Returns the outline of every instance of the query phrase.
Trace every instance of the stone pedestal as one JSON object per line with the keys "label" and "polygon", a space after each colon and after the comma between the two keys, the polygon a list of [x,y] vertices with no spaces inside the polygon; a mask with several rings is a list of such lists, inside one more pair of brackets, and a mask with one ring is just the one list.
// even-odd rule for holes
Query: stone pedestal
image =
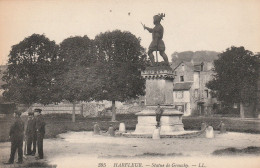
{"label": "stone pedestal", "polygon": [[148,106],[157,106],[157,104],[164,105],[173,105],[173,77],[174,79],[173,71],[170,66],[158,66],[154,67],[148,67],[142,72],[142,76],[146,79],[146,86],[145,105]]}
{"label": "stone pedestal", "polygon": [[160,139],[160,130],[161,129],[157,128],[153,131],[152,139],[156,140],[159,139]]}
{"label": "stone pedestal", "polygon": [[212,126],[208,126],[206,130],[206,138],[211,138],[209,139],[214,138],[214,131]]}
{"label": "stone pedestal", "polygon": [[142,72],[142,76],[146,79],[146,89],[145,102],[146,108],[141,112],[136,114],[138,117],[138,123],[134,132],[134,134],[147,134],[152,135],[156,127],[157,122],[156,121],[156,117],[155,110],[158,104],[159,104],[164,111],[161,117],[160,124],[161,125],[160,130],[160,135],[170,135],[174,132],[179,131],[184,131],[182,120],[183,113],[173,108],[173,77],[174,79],[173,70],[168,66],[156,66],[154,67],[147,67],[145,71]]}
{"label": "stone pedestal", "polygon": [[[164,111],[161,117],[160,124],[161,122],[160,133],[162,135],[171,135],[173,132],[178,131],[184,131],[182,120],[182,117],[183,113],[179,111],[172,108],[172,107],[163,106],[161,107],[165,110]],[[141,112],[136,114],[138,117],[138,123],[134,132],[134,134],[153,134],[153,132],[156,128],[156,123],[157,125],[155,112],[156,106],[152,107],[148,107],[144,110]]]}
{"label": "stone pedestal", "polygon": [[120,123],[119,128],[119,132],[124,133],[126,132],[125,124],[124,123]]}

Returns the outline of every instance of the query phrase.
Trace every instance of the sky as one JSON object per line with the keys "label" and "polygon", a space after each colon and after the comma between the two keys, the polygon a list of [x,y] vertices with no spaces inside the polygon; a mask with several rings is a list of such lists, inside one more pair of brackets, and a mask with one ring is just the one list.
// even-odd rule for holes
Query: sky
{"label": "sky", "polygon": [[260,51],[260,0],[159,0],[95,0],[33,0],[0,0],[0,65],[6,65],[11,46],[17,44],[25,38],[35,33],[40,34],[45,34],[50,40],[54,40],[58,44],[70,36],[82,36],[86,35],[92,39],[101,32],[111,31],[117,29],[124,31],[129,31],[142,39],[141,43],[143,47],[148,48],[152,38],[151,34],[143,29],[141,22],[149,27],[153,27],[153,16],[159,13],[165,13],[165,18],[161,22],[164,28],[164,40],[166,47],[166,53],[171,61],[171,54],[175,52],[207,50],[221,52],[232,46],[243,46],[247,49],[256,52]]}

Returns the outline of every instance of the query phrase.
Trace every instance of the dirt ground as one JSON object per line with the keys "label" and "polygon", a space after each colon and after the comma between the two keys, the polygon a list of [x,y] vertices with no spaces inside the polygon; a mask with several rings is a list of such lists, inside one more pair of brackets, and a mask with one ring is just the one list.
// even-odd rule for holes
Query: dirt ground
{"label": "dirt ground", "polygon": [[[188,139],[166,138],[158,140],[139,138],[113,137],[98,135],[93,135],[92,132],[67,132],[69,133],[60,134],[56,139],[44,139],[44,147],[45,161],[52,165],[57,165],[57,167],[88,167],[92,168],[99,167],[128,167],[132,165],[120,165],[120,163],[140,163],[141,165],[136,164],[135,167],[187,167],[224,167],[219,165],[221,165],[225,163],[230,165],[227,167],[260,167],[260,156],[250,156],[246,155],[240,156],[226,156],[218,157],[212,155],[213,151],[232,147],[240,149],[250,146],[255,146],[260,147],[260,134],[254,134],[229,132],[225,134],[215,134],[215,138],[211,139],[203,138],[204,137]],[[1,162],[8,160],[8,157],[10,153],[10,142],[0,143],[0,151]],[[29,157],[30,162],[35,158]]]}

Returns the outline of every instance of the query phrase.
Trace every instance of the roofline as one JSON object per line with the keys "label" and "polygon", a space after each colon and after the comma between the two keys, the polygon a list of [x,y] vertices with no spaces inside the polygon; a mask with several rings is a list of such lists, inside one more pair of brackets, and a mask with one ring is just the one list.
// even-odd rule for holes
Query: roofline
{"label": "roofline", "polygon": [[173,70],[174,71],[183,63],[185,62],[181,61]]}

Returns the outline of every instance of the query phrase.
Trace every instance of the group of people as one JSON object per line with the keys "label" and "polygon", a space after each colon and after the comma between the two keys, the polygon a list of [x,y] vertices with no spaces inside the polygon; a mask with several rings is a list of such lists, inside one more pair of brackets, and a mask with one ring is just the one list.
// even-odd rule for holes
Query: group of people
{"label": "group of people", "polygon": [[[21,112],[17,111],[14,112],[15,121],[12,125],[10,129],[9,135],[11,142],[11,152],[9,160],[6,164],[13,164],[16,151],[18,150],[18,162],[16,163],[22,163],[23,161],[23,142],[24,138],[26,140],[26,144],[25,144],[27,148],[26,155],[30,155],[34,156],[36,153],[36,147],[38,150],[38,155],[35,159],[43,159],[43,140],[45,133],[45,124],[44,119],[41,113],[42,109],[35,109],[34,112],[29,112],[26,127],[25,127],[24,123],[21,118]],[[163,113],[163,109],[159,106],[161,105],[159,103],[155,111],[156,113],[156,119],[157,123],[156,128],[160,127],[160,119]]]}
{"label": "group of people", "polygon": [[16,110],[14,114],[15,118],[15,122],[12,125],[10,129],[9,135],[11,142],[11,152],[9,160],[6,164],[13,164],[16,151],[17,149],[18,151],[18,161],[17,163],[19,164],[23,162],[23,140],[25,139],[27,143],[25,144],[27,148],[26,155],[30,155],[34,156],[36,153],[36,145],[38,150],[38,155],[35,159],[43,159],[43,140],[45,133],[45,124],[44,119],[41,113],[42,109],[35,109],[34,112],[29,112],[28,114],[28,118],[26,126],[26,129],[24,123],[21,118],[21,112],[17,111]]}

